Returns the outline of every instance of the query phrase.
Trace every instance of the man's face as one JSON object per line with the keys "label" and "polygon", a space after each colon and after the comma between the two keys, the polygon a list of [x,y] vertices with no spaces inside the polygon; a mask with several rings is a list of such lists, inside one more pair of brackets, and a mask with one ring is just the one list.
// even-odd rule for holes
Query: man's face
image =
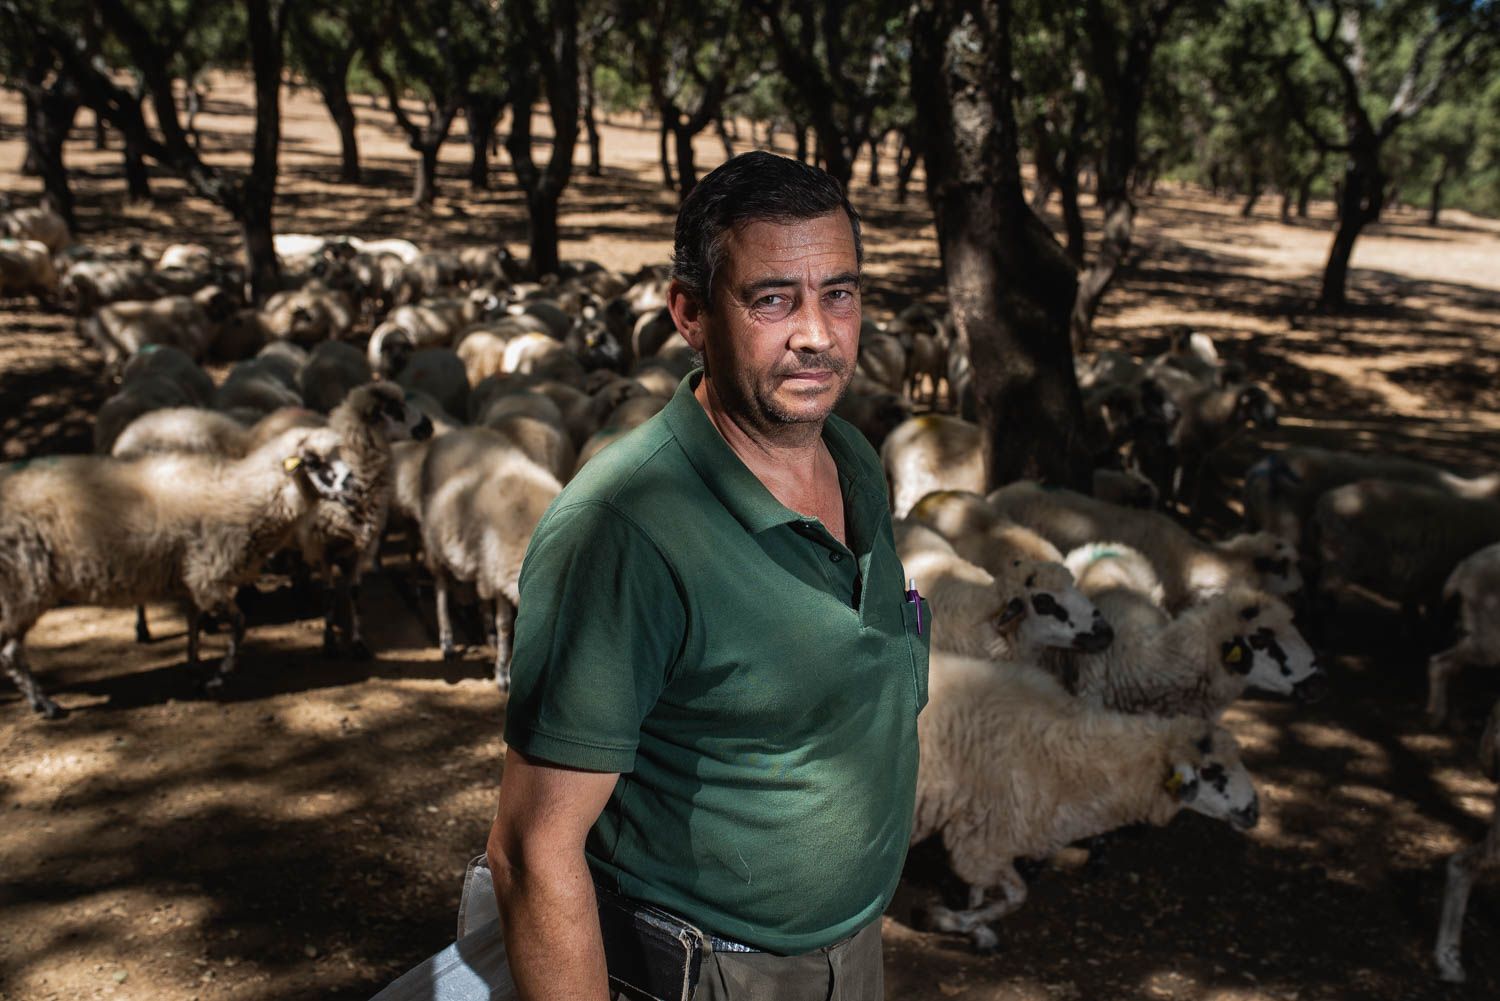
{"label": "man's face", "polygon": [[674,315],[686,340],[705,357],[714,393],[727,411],[769,432],[795,424],[822,424],[845,391],[854,372],[861,321],[859,270],[851,224],[842,209],[820,217],[789,223],[754,221],[727,234],[724,263],[716,277],[711,307],[705,311],[687,306],[683,316]]}

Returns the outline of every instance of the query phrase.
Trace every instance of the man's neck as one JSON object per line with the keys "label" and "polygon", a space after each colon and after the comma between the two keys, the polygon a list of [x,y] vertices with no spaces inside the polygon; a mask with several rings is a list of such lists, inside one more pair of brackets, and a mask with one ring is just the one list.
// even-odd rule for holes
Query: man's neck
{"label": "man's neck", "polygon": [[770,433],[747,422],[737,421],[719,399],[706,375],[694,389],[694,395],[723,439],[753,474],[783,503],[801,511],[789,498],[801,498],[814,487],[820,477],[833,462],[822,440],[823,423],[787,425],[777,433]]}

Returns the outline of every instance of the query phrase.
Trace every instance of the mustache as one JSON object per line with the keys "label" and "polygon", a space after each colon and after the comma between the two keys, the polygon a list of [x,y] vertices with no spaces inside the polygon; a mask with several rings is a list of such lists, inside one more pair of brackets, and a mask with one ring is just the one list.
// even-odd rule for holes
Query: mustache
{"label": "mustache", "polygon": [[829,373],[841,377],[847,373],[849,365],[846,360],[830,353],[812,355],[796,355],[793,363],[780,366],[773,370],[774,376],[789,376],[810,373]]}

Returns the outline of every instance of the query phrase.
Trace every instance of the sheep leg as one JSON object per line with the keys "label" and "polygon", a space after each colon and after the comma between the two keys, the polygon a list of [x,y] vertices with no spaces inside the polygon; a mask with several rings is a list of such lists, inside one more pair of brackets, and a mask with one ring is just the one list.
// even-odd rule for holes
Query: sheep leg
{"label": "sheep leg", "polygon": [[358,608],[360,591],[358,583],[345,576],[343,583],[344,598],[347,614],[347,625],[348,655],[351,659],[359,661],[370,661],[373,657],[373,653],[362,638],[360,617]]}
{"label": "sheep leg", "polygon": [[32,709],[48,719],[55,719],[65,714],[65,710],[46,695],[31,673],[27,664],[21,640],[17,638],[10,638],[0,645],[0,665],[27,700]]}
{"label": "sheep leg", "polygon": [[1451,982],[1463,982],[1466,978],[1461,959],[1461,931],[1469,895],[1479,870],[1485,866],[1485,845],[1477,844],[1454,854],[1448,859],[1446,885],[1443,901],[1440,928],[1434,948],[1434,957],[1442,979]]}
{"label": "sheep leg", "polygon": [[231,629],[226,652],[215,673],[205,684],[206,689],[214,690],[222,688],[227,678],[236,668],[239,649],[245,633],[245,617],[236,604],[231,604],[228,611],[231,621]]}
{"label": "sheep leg", "polygon": [[196,606],[190,606],[187,611],[187,651],[188,663],[190,667],[197,667],[200,662],[200,636],[203,614]]}
{"label": "sheep leg", "polygon": [[1451,648],[1433,655],[1428,662],[1429,695],[1426,711],[1429,723],[1434,726],[1440,725],[1447,720],[1449,712],[1447,694],[1451,677],[1470,661],[1471,641],[1467,635]]}
{"label": "sheep leg", "polygon": [[324,611],[323,654],[325,658],[336,658],[339,654],[339,645],[336,632],[335,622],[338,616],[340,604],[337,584],[332,578],[332,569],[328,568],[323,585]]}
{"label": "sheep leg", "polygon": [[504,595],[496,595],[494,601],[495,651],[495,681],[501,693],[508,692],[510,685],[510,664],[512,631],[515,615],[515,609]]}
{"label": "sheep leg", "polygon": [[1027,896],[1027,886],[1011,864],[996,873],[997,887],[1002,899],[983,907],[985,888],[971,885],[968,910],[954,911],[935,905],[930,914],[934,926],[937,930],[968,934],[976,950],[984,952],[992,951],[998,947],[998,937],[988,924],[1013,912],[1023,905]]}
{"label": "sheep leg", "polygon": [[452,625],[449,606],[449,585],[448,576],[445,571],[439,570],[434,574],[434,584],[439,646],[444,660],[457,660],[459,655],[454,645]]}
{"label": "sheep leg", "polygon": [[135,630],[137,643],[146,644],[153,642],[153,638],[150,632],[146,612],[144,605],[137,605]]}

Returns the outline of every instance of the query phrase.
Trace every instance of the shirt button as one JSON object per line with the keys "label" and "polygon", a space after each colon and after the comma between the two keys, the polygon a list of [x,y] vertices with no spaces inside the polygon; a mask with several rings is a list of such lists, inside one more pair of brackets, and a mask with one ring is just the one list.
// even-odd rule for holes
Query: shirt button
{"label": "shirt button", "polygon": [[835,563],[839,562],[843,559],[843,554],[835,551],[829,553],[829,556],[831,561]]}

